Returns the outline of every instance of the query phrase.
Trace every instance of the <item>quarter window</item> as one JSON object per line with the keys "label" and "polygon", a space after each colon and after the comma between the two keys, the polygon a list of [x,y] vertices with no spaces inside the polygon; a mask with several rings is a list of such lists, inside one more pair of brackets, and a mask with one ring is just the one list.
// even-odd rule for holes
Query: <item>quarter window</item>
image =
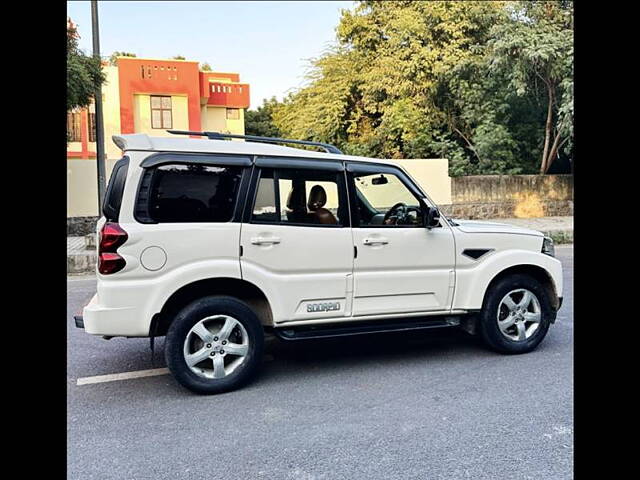
{"label": "quarter window", "polygon": [[146,170],[142,181],[136,209],[136,218],[143,223],[173,223],[196,222],[229,222],[233,216],[242,173],[242,167],[201,165],[191,164],[167,164]]}
{"label": "quarter window", "polygon": [[150,96],[151,106],[151,120],[152,128],[157,129],[172,129],[172,101],[170,96]]}
{"label": "quarter window", "polygon": [[252,222],[263,223],[328,226],[340,226],[347,225],[348,212],[342,195],[341,178],[340,173],[297,169],[262,169],[257,188],[252,214]]}

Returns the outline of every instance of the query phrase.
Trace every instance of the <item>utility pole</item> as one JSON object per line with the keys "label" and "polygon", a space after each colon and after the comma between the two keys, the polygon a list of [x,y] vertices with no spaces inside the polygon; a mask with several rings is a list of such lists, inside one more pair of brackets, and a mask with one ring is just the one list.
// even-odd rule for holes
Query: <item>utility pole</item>
{"label": "utility pole", "polygon": [[[106,186],[106,177],[104,145],[103,110],[101,90],[101,86],[98,86],[94,95],[96,138],[96,150],[98,193],[98,215],[101,215],[101,211],[103,203]],[[98,9],[97,0],[91,0],[91,6],[92,28],[93,52],[93,56],[101,61],[99,38],[99,30]]]}

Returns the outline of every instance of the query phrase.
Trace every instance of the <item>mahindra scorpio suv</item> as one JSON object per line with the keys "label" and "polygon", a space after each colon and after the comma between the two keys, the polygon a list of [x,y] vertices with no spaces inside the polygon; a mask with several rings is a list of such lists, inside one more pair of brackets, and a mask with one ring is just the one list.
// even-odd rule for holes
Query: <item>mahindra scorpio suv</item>
{"label": "mahindra scorpio suv", "polygon": [[97,226],[98,243],[97,292],[76,320],[76,325],[94,336],[165,337],[165,357],[169,369],[179,383],[197,393],[217,393],[238,388],[255,375],[262,360],[265,332],[285,341],[412,329],[459,327],[479,337],[490,348],[503,354],[529,353],[543,340],[562,302],[562,269],[554,254],[553,242],[539,232],[497,223],[453,220],[441,214],[426,192],[404,169],[388,161],[344,155],[332,145],[314,144],[326,151],[287,147],[273,143],[309,144],[313,142],[243,136],[246,141],[230,141],[215,132],[172,132],[190,137],[150,137],[143,133],[112,137],[125,156],[114,165]]}

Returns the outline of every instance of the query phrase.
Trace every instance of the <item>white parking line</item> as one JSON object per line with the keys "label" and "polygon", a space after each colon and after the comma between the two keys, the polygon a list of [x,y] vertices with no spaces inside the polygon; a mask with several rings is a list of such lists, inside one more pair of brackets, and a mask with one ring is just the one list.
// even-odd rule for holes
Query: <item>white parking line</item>
{"label": "white parking line", "polygon": [[[156,376],[165,375],[170,373],[168,368],[159,368],[155,369],[152,369],[110,374],[77,378],[76,386],[100,383],[117,381]],[[270,362],[274,360],[274,356],[266,353],[263,358],[263,362]]]}
{"label": "white parking line", "polygon": [[78,378],[77,383],[78,386],[83,385],[99,383],[116,381],[147,377],[165,375],[169,373],[168,368],[158,368],[156,369],[152,369],[120,373]]}

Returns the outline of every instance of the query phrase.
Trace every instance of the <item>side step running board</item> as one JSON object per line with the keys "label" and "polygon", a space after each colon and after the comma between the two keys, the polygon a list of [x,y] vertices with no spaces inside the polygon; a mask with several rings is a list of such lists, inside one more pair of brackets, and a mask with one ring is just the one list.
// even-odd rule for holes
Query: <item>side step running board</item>
{"label": "side step running board", "polygon": [[332,324],[274,328],[273,333],[282,340],[300,340],[337,337],[356,335],[403,331],[450,327],[460,325],[460,318],[456,316],[443,316],[441,317],[424,317],[411,321],[393,320],[366,322],[353,322],[341,324]]}

